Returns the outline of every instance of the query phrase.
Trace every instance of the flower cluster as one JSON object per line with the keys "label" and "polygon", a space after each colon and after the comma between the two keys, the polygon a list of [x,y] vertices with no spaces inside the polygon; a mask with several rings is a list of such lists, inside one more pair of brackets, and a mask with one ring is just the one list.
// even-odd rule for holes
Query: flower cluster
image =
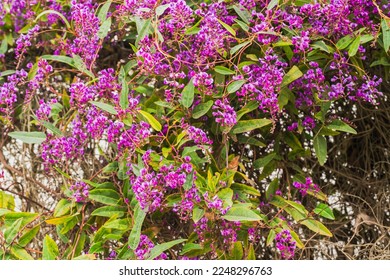
{"label": "flower cluster", "polygon": [[9,76],[8,77],[8,81],[0,85],[0,113],[2,113],[5,118],[10,118],[11,113],[13,112],[14,106],[17,100],[19,91],[20,90],[19,86],[25,82],[28,75],[26,71],[20,70]]}
{"label": "flower cluster", "polygon": [[313,183],[312,179],[309,177],[307,177],[305,181],[305,183],[295,182],[293,182],[293,186],[298,189],[302,196],[304,196],[306,195],[308,191],[313,192],[319,192],[320,190],[317,184]]}
{"label": "flower cluster", "polygon": [[278,101],[278,97],[284,75],[284,70],[287,66],[287,64],[279,59],[277,55],[272,53],[271,48],[264,58],[259,58],[259,64],[248,65],[243,67],[243,71],[248,75],[247,81],[237,93],[238,96],[247,100],[254,100],[259,103],[259,107],[262,111],[271,113],[275,117],[279,110]]}
{"label": "flower cluster", "polygon": [[[5,126],[4,134],[36,143],[43,163],[42,174],[53,167],[68,174],[78,172],[76,162],[82,162],[83,177],[99,185],[103,179],[111,184],[109,192],[118,204],[113,208],[124,222],[130,219],[136,204],[146,213],[142,233],[139,244],[134,253],[138,260],[148,258],[154,244],[150,238],[166,242],[170,241],[162,228],[168,224],[175,238],[185,238],[196,232],[200,246],[207,246],[205,256],[213,258],[227,257],[234,243],[239,241],[245,246],[263,242],[263,231],[274,224],[276,246],[284,259],[293,259],[296,245],[287,227],[293,216],[282,216],[276,204],[271,202],[274,187],[267,188],[267,196],[259,196],[264,185],[276,174],[280,174],[276,194],[285,193],[286,168],[292,167],[293,176],[308,172],[307,158],[315,156],[318,149],[307,149],[318,135],[333,135],[329,123],[334,119],[344,119],[344,113],[334,108],[367,102],[376,107],[381,97],[381,78],[372,74],[371,60],[375,59],[374,68],[386,65],[385,17],[390,15],[389,1],[338,0],[318,1],[298,5],[292,1],[265,1],[251,0],[225,1],[211,0],[198,3],[182,0],[130,0],[118,1],[72,0],[67,1],[5,0],[0,3],[0,67],[4,74],[0,79],[0,124]],[[121,225],[107,235],[98,228],[107,216],[102,216],[91,229],[98,232],[93,244],[102,244],[112,237],[116,242],[107,242],[99,251],[103,258],[112,259],[126,255],[129,229]],[[293,181],[294,192],[288,194],[289,201],[320,191],[319,187],[309,176],[304,183]],[[73,200],[80,203],[92,200],[91,207],[98,207],[84,182],[75,182],[69,189]],[[277,213],[269,224],[228,221],[227,213],[239,212],[248,209],[249,220],[261,221],[262,215]],[[23,137],[10,132],[24,127]],[[264,151],[273,156],[257,159]],[[262,123],[273,123],[271,131]],[[163,253],[158,259],[167,259]]]}
{"label": "flower cluster", "polygon": [[85,183],[81,181],[79,181],[69,187],[69,189],[72,193],[72,197],[74,198],[76,202],[80,203],[81,202],[85,202],[89,195],[89,186]]}
{"label": "flower cluster", "polygon": [[[143,260],[148,257],[148,256],[150,252],[154,247],[155,246],[153,242],[150,240],[148,236],[142,234],[140,237],[140,241],[138,246],[134,251],[135,254],[138,260]],[[162,260],[167,259],[167,255],[165,253],[161,253],[158,257],[155,258],[155,260]]]}
{"label": "flower cluster", "polygon": [[34,27],[29,30],[27,34],[21,34],[19,38],[16,41],[16,50],[15,48],[16,57],[17,59],[22,57],[27,51],[28,47],[32,46],[33,42],[32,41],[39,31],[40,30],[40,26],[39,25],[35,25]]}
{"label": "flower cluster", "polygon": [[192,165],[188,162],[192,159],[188,157],[185,158],[186,162],[182,163],[178,168],[173,165],[162,165],[157,173],[148,165],[150,154],[150,150],[143,155],[143,164],[146,166],[140,170],[138,175],[130,170],[132,186],[133,191],[142,209],[148,212],[153,212],[165,206],[162,203],[165,193],[170,193],[173,191],[183,192],[183,199],[180,204],[174,204],[174,212],[177,212],[182,219],[187,220],[193,209],[195,202],[199,202],[200,200],[197,190],[192,183],[188,187],[184,188],[188,176],[190,175],[194,176]]}
{"label": "flower cluster", "polygon": [[237,117],[236,112],[232,106],[230,106],[227,99],[224,99],[222,102],[219,98],[218,100],[216,100],[212,108],[215,111],[212,113],[215,118],[216,122],[221,124],[220,125],[223,127],[233,127],[237,122]]}
{"label": "flower cluster", "polygon": [[292,240],[292,238],[291,234],[288,230],[284,230],[276,234],[275,240],[276,244],[276,248],[280,251],[282,259],[291,259],[294,257],[296,248],[296,242]]}
{"label": "flower cluster", "polygon": [[98,33],[100,22],[95,13],[94,5],[93,5],[87,1],[84,3],[79,3],[84,1],[72,0],[71,13],[71,18],[74,22],[76,37],[69,45],[69,52],[71,56],[75,55],[79,55],[83,60],[86,64],[87,67],[90,67],[91,65],[97,58],[100,47]]}

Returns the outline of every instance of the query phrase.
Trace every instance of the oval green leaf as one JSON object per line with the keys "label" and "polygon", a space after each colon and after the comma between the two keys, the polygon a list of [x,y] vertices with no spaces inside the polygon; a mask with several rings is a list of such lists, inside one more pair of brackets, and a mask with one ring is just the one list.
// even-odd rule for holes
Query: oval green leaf
{"label": "oval green leaf", "polygon": [[154,117],[154,116],[147,112],[142,110],[139,110],[139,112],[147,121],[152,127],[153,129],[157,131],[161,131],[162,127],[162,126]]}
{"label": "oval green leaf", "polygon": [[26,132],[18,131],[16,132],[10,132],[8,135],[13,138],[21,141],[25,143],[32,144],[39,144],[45,141],[46,139],[46,135],[42,132]]}
{"label": "oval green leaf", "polygon": [[227,212],[222,218],[229,221],[258,221],[262,219],[260,216],[253,211],[248,208],[244,207],[234,206],[227,211]]}
{"label": "oval green leaf", "polygon": [[252,120],[248,120],[240,121],[232,128],[232,132],[233,134],[237,134],[255,130],[256,129],[266,126],[272,123],[272,121],[268,119],[254,119]]}

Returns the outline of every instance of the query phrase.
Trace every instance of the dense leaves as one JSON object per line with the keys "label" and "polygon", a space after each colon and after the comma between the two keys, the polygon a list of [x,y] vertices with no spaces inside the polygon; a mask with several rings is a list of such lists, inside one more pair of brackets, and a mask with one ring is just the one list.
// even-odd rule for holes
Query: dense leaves
{"label": "dense leaves", "polygon": [[[40,158],[35,170],[56,178],[57,184],[45,189],[56,203],[52,208],[37,214],[16,211],[14,197],[0,190],[0,226],[6,246],[0,246],[0,257],[4,259],[190,259],[257,259],[263,247],[276,249],[281,258],[292,259],[312,235],[333,236],[323,219],[336,219],[319,182],[311,180],[310,171],[312,163],[326,165],[329,140],[341,133],[358,133],[351,120],[345,119],[342,110],[355,103],[378,104],[383,94],[379,89],[382,79],[369,74],[368,67],[371,63],[387,69],[390,41],[388,1],[370,1],[348,0],[342,5],[337,1],[193,1],[175,0],[153,1],[26,1],[7,0],[0,3],[0,122],[3,141],[17,141],[20,148],[31,144]],[[42,247],[29,251],[28,244],[37,236],[42,237]],[[43,225],[50,229],[39,235]],[[54,190],[62,192],[57,198]]]}

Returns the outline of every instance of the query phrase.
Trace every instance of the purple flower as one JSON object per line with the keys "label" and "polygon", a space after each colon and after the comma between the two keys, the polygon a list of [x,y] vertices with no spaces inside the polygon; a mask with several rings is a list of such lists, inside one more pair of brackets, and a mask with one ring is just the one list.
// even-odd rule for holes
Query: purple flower
{"label": "purple flower", "polygon": [[308,31],[302,31],[300,36],[293,36],[292,39],[292,43],[295,47],[294,52],[297,53],[302,52],[306,52],[310,50],[309,45],[310,42],[309,33]]}
{"label": "purple flower", "polygon": [[233,127],[237,122],[237,116],[235,111],[233,107],[230,106],[228,101],[229,100],[225,99],[222,101],[218,99],[219,100],[216,100],[212,108],[215,111],[211,114],[216,118],[216,122],[221,124],[221,126],[226,127]]}
{"label": "purple flower", "polygon": [[316,125],[314,118],[310,117],[311,116],[306,116],[302,122],[302,124],[306,129],[310,131],[314,129]]}
{"label": "purple flower", "polygon": [[194,141],[195,144],[210,145],[213,143],[211,139],[209,139],[207,135],[202,129],[194,127],[195,126],[188,126],[187,131],[189,139]]}
{"label": "purple flower", "polygon": [[293,186],[298,189],[300,193],[304,196],[306,195],[308,191],[315,192],[319,192],[320,190],[317,184],[314,184],[311,178],[309,177],[307,177],[305,181],[305,183],[295,182],[293,182]]}
{"label": "purple flower", "polygon": [[15,48],[16,59],[20,58],[27,52],[27,48],[31,46],[32,46],[33,42],[32,41],[36,36],[38,33],[40,29],[40,27],[39,25],[35,25],[33,28],[29,29],[28,33],[26,34],[21,34],[17,40],[16,41],[16,50]]}
{"label": "purple flower", "polygon": [[72,191],[72,196],[75,200],[77,203],[85,202],[89,195],[89,186],[85,183],[81,181],[79,181],[69,187],[69,190]]}
{"label": "purple flower", "polygon": [[[150,252],[154,247],[155,246],[153,242],[150,240],[148,236],[142,234],[140,237],[140,241],[138,246],[134,251],[135,254],[138,260],[143,260],[148,257],[148,256]],[[164,252],[157,257],[156,256],[155,260],[162,260],[167,259],[167,256]]]}
{"label": "purple flower", "polygon": [[291,234],[288,230],[284,230],[282,231],[276,235],[275,239],[276,243],[276,248],[280,251],[282,259],[291,259],[294,257],[295,253],[296,246],[296,242],[292,240],[292,238]]}

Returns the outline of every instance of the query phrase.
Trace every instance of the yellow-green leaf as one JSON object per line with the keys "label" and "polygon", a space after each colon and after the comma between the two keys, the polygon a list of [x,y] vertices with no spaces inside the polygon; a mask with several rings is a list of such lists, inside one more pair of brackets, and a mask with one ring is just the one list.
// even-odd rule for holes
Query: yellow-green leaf
{"label": "yellow-green leaf", "polygon": [[289,84],[303,76],[303,74],[300,69],[296,66],[294,65],[286,74],[283,78],[281,85],[281,87],[283,87],[289,85]]}
{"label": "yellow-green leaf", "polygon": [[43,241],[43,246],[42,259],[45,260],[54,260],[58,257],[59,253],[58,247],[55,241],[48,235],[46,235]]}
{"label": "yellow-green leaf", "polygon": [[142,110],[139,110],[139,112],[147,121],[152,127],[153,129],[157,131],[161,131],[162,127],[162,126],[157,120],[154,116],[147,112]]}
{"label": "yellow-green leaf", "polygon": [[319,135],[314,138],[314,149],[319,162],[321,166],[326,162],[327,156],[327,142],[325,137],[321,135]]}
{"label": "yellow-green leaf", "polygon": [[232,132],[233,134],[237,134],[255,130],[256,129],[266,126],[272,123],[272,121],[268,119],[254,119],[252,120],[248,120],[240,121],[232,128]]}

